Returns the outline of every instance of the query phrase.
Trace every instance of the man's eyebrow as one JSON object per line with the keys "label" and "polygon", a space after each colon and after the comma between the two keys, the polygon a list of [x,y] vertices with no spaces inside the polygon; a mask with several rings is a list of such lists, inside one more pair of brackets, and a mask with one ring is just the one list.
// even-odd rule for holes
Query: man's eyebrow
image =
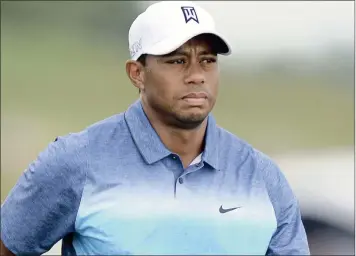
{"label": "man's eyebrow", "polygon": [[[176,50],[170,53],[163,55],[162,56],[163,58],[177,56],[189,56],[190,54],[189,52],[182,50],[178,50],[180,49]],[[217,55],[217,53],[213,51],[210,51],[204,50],[199,52],[198,51],[198,55]]]}

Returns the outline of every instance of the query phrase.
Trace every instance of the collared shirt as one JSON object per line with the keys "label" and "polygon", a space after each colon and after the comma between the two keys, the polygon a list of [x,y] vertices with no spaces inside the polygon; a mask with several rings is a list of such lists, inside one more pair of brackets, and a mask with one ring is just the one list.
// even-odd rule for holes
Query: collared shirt
{"label": "collared shirt", "polygon": [[1,238],[7,248],[16,254],[30,253],[39,254],[46,252],[58,241],[63,238],[63,255],[103,255],[144,254],[148,255],[169,254],[182,254],[286,255],[308,255],[309,250],[297,200],[281,171],[271,159],[242,140],[217,125],[212,115],[209,115],[204,150],[185,170],[179,156],[166,148],[151,125],[143,110],[141,102],[137,101],[124,112],[94,124],[80,132],[61,137],[52,142],[25,171],[1,207]]}

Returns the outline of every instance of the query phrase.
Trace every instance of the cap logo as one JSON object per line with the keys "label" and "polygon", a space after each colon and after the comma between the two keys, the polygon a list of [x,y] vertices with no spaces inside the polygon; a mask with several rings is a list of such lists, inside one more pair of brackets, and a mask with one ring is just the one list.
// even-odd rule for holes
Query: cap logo
{"label": "cap logo", "polygon": [[191,20],[193,20],[197,22],[198,24],[199,22],[195,9],[193,8],[195,7],[183,6],[181,8],[183,12],[185,20],[186,24],[187,23]]}
{"label": "cap logo", "polygon": [[134,42],[130,48],[130,54],[132,58],[136,53],[142,49],[142,39],[141,37],[138,41]]}

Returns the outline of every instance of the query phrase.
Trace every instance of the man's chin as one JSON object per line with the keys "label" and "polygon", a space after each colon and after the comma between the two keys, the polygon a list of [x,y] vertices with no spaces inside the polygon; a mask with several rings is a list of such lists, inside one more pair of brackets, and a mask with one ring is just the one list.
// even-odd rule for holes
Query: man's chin
{"label": "man's chin", "polygon": [[178,126],[179,124],[180,128],[189,129],[194,129],[200,126],[204,121],[208,115],[209,114],[203,113],[191,113],[189,114],[188,114],[176,116],[176,120],[178,121]]}

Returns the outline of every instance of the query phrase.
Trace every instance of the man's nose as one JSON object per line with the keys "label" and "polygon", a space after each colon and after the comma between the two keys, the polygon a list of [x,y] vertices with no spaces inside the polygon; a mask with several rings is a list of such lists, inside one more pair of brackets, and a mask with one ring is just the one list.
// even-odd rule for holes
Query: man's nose
{"label": "man's nose", "polygon": [[205,76],[201,66],[200,67],[200,63],[195,62],[190,64],[187,70],[187,74],[185,79],[185,83],[188,84],[201,84],[205,83]]}

